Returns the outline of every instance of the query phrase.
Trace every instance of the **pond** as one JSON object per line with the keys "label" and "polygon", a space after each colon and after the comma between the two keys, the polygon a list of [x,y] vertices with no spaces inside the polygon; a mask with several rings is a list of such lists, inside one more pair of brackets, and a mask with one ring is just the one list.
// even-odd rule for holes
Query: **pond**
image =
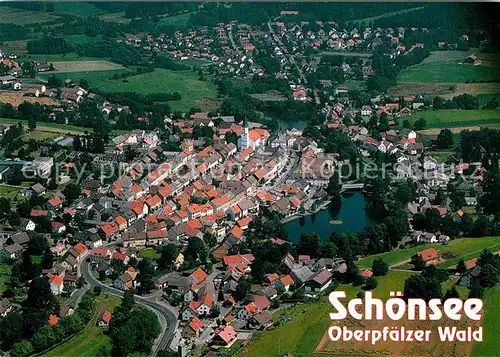
{"label": "pond", "polygon": [[285,224],[289,235],[289,240],[295,243],[299,243],[299,240],[302,233],[311,232],[315,232],[320,236],[322,240],[326,241],[333,232],[360,232],[366,227],[372,226],[376,223],[374,219],[369,216],[366,211],[366,205],[364,197],[361,192],[355,192],[342,195],[340,207],[331,205],[326,209],[319,211],[318,213],[300,218]]}

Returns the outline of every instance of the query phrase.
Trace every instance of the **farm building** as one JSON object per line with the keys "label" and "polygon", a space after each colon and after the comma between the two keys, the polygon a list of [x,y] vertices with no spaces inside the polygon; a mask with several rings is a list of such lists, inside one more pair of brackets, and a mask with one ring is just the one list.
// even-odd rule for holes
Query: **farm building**
{"label": "farm building", "polygon": [[476,66],[481,64],[481,60],[477,58],[478,57],[473,54],[472,54],[468,56],[463,60],[463,64],[467,64]]}

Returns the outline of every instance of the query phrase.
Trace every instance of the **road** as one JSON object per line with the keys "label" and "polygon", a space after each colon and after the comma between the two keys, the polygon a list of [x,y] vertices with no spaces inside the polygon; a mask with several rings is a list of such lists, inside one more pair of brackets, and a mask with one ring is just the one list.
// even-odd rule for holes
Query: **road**
{"label": "road", "polygon": [[[177,315],[174,310],[156,301],[156,295],[154,294],[151,296],[146,298],[135,295],[135,299],[136,303],[146,307],[156,313],[159,318],[162,332],[159,337],[155,342],[152,351],[154,357],[159,350],[167,349],[175,333],[177,325]],[[102,288],[102,292],[116,296],[123,297],[124,292],[115,288],[109,286],[97,280],[91,273],[91,263],[84,260],[81,265],[81,273],[82,275],[90,286],[99,286]]]}
{"label": "road", "polygon": [[[297,64],[293,55],[289,53],[287,49],[282,42],[280,38],[274,31],[270,22],[268,22],[267,24],[271,36],[275,41],[281,49],[283,53],[288,59],[291,65],[295,66],[297,69],[303,84],[307,86],[307,79],[301,67],[302,66],[297,65]],[[316,104],[320,104],[319,100],[319,96],[316,90],[314,89],[313,88],[313,92],[315,99]]]}

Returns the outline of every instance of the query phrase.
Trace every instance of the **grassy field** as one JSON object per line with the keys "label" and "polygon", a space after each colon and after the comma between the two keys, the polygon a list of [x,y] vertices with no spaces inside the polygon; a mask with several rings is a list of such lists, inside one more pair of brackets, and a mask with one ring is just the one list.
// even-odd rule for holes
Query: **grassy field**
{"label": "grassy field", "polygon": [[[0,197],[4,197],[9,199],[12,200],[16,197],[19,191],[19,188],[9,186],[1,185],[0,186]],[[0,274],[2,271],[0,267],[0,269]]]}
{"label": "grassy field", "polygon": [[162,92],[168,93],[179,92],[182,98],[180,101],[172,101],[168,104],[175,110],[187,111],[193,107],[199,106],[203,108],[203,99],[215,100],[216,96],[216,88],[213,83],[201,81],[197,79],[197,74],[191,71],[173,71],[162,69],[158,69],[153,72],[132,77],[122,80],[109,80],[103,81],[95,86],[100,90],[106,92],[136,92],[144,94],[148,94]]}
{"label": "grassy field", "polygon": [[[104,329],[96,326],[92,323],[89,323],[82,333],[78,334],[67,342],[43,354],[43,357],[60,357],[64,356],[79,357],[91,357],[95,356],[102,347],[111,348],[111,341],[109,337],[104,334]],[[95,310],[92,320],[96,322],[98,311],[102,311],[102,304],[104,304],[104,309],[113,312],[116,306],[117,306],[121,303],[121,299],[115,296],[105,294],[101,294],[97,299],[101,305],[100,309]]]}
{"label": "grassy field", "polygon": [[492,289],[487,292],[485,298],[483,299],[485,306],[484,312],[485,311],[482,323],[484,331],[483,342],[481,343],[476,343],[473,348],[471,356],[474,357],[491,357],[498,356],[498,352],[500,336],[500,331],[498,327],[500,324],[500,287],[498,287]]}
{"label": "grassy field", "polygon": [[66,61],[52,62],[53,65],[58,73],[77,72],[90,72],[99,71],[120,70],[124,68],[120,65],[112,62],[106,61],[100,60],[102,61]]}
{"label": "grassy field", "polygon": [[111,346],[111,339],[103,333],[104,329],[96,326],[92,326],[90,327],[86,327],[82,333],[76,336],[68,342],[63,344],[44,354],[43,357],[61,357],[65,356],[78,357],[96,356],[102,346],[110,348]]}
{"label": "grassy field", "polygon": [[31,11],[14,8],[1,7],[0,23],[14,23],[20,25],[27,25],[37,23],[42,23],[51,22],[60,19],[60,17],[50,13],[46,12],[41,12]]}
{"label": "grassy field", "polygon": [[[336,346],[329,346],[321,351],[316,350],[327,329],[332,323],[327,316],[331,310],[331,306],[324,295],[319,302],[302,304],[279,310],[273,315],[274,321],[280,321],[282,317],[291,318],[291,320],[265,332],[257,332],[255,339],[237,356],[244,357],[257,357],[280,356],[288,352],[296,356],[318,357],[328,355],[352,356],[369,355],[394,355],[389,352],[379,353],[372,346],[366,346],[361,353],[358,346],[354,346],[337,350]],[[405,280],[414,273],[409,272],[391,271],[387,276],[378,278],[379,286],[373,291],[376,298],[387,299],[390,291],[403,290]],[[341,285],[336,289],[346,291],[348,298],[354,298],[361,288],[348,285]],[[445,291],[455,283],[452,279],[442,284],[442,290]],[[433,355],[433,345],[429,345],[421,355]],[[456,287],[462,297],[466,297],[469,291],[464,288]],[[368,322],[356,322],[354,326],[367,326]],[[406,350],[401,355],[418,355]],[[440,343],[440,348],[453,348]],[[471,348],[470,344],[467,348]],[[340,348],[341,342],[338,346]]]}
{"label": "grassy field", "polygon": [[82,2],[55,2],[55,12],[68,13],[75,15],[84,16],[101,15],[107,12],[101,9],[90,3]]}
{"label": "grassy field", "polygon": [[[488,248],[494,251],[499,250],[500,244],[500,236],[494,236],[496,237],[473,238],[464,238],[453,240],[448,245],[432,244],[421,245],[406,249],[393,251],[363,258],[358,261],[358,266],[361,268],[371,268],[374,259],[381,258],[391,266],[405,261],[411,258],[412,255],[419,251],[429,248],[435,248],[438,252],[450,251],[457,254],[457,260],[461,257],[471,259],[478,256],[483,249]],[[474,254],[476,256],[469,257]]]}
{"label": "grassy field", "polygon": [[419,82],[442,83],[463,83],[467,81],[486,81],[500,79],[500,68],[479,65],[479,66],[464,65],[456,61],[451,61],[447,62],[432,62],[415,65],[407,68],[400,73],[397,78],[398,82]]}
{"label": "grassy field", "polygon": [[[480,96],[481,95],[491,95],[500,93],[500,83],[440,83],[418,82],[401,82],[394,85],[388,90],[388,94],[394,96],[417,95],[425,95],[434,96],[438,95],[446,99],[451,99],[456,96],[466,93]],[[482,103],[481,98],[480,99],[480,103]]]}
{"label": "grassy field", "polygon": [[436,159],[438,163],[444,163],[449,158],[456,153],[452,151],[433,151],[427,153],[432,156]]}
{"label": "grassy field", "polygon": [[132,20],[130,19],[125,18],[125,12],[112,12],[114,13],[109,13],[99,16],[100,19],[104,21],[111,22],[124,23],[128,23]]}
{"label": "grassy field", "polygon": [[[37,130],[42,131],[63,133],[78,134],[82,134],[86,131],[91,132],[93,129],[70,125],[55,123],[50,123],[43,122],[37,123]],[[20,121],[27,129],[28,121],[26,120],[12,119],[0,118],[0,123],[10,125],[17,125]]]}
{"label": "grassy field", "polygon": [[448,128],[496,124],[500,124],[500,111],[495,109],[489,110],[481,110],[483,109],[471,110],[447,109],[445,110],[429,110],[415,113],[415,114],[406,118],[412,123],[420,118],[424,118],[426,121],[426,125],[425,129],[438,128]]}
{"label": "grassy field", "polygon": [[171,16],[163,17],[159,20],[158,25],[159,26],[173,26],[177,28],[175,29],[179,29],[185,27],[186,27],[190,17],[190,13],[182,13],[184,14],[180,14]]}
{"label": "grassy field", "polygon": [[[9,280],[12,267],[11,265],[4,264],[0,264],[0,294],[1,294],[7,289],[7,285],[6,284]],[[0,187],[0,194],[3,198],[4,197],[2,192]]]}
{"label": "grassy field", "polygon": [[65,40],[72,44],[74,46],[76,46],[82,44],[93,43],[97,42],[101,40],[101,36],[91,37],[83,34],[80,34],[76,35],[71,35],[65,36]]}
{"label": "grassy field", "polygon": [[50,62],[48,63],[64,61],[66,62],[71,61],[103,61],[103,58],[91,57],[81,57],[74,52],[63,54],[27,54],[21,57],[22,60],[34,60],[44,62]]}
{"label": "grassy field", "polygon": [[92,71],[70,72],[61,73],[57,72],[53,73],[45,73],[40,75],[40,78],[44,79],[48,79],[50,76],[54,75],[59,78],[63,80],[70,79],[76,82],[83,78],[87,80],[91,88],[98,87],[100,83],[104,81],[109,80],[115,75],[120,75],[129,71],[126,69],[118,69],[116,70]]}
{"label": "grassy field", "polygon": [[141,258],[145,258],[156,259],[160,257],[160,255],[155,249],[151,248],[146,248],[148,249],[143,249],[139,251],[139,255]]}

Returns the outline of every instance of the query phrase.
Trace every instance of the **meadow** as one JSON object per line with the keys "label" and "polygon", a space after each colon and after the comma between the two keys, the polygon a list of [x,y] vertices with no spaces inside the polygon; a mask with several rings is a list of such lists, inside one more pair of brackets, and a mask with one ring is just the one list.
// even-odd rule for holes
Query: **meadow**
{"label": "meadow", "polygon": [[89,88],[97,88],[101,82],[111,79],[114,75],[121,75],[130,71],[127,69],[118,69],[114,70],[92,71],[63,72],[65,73],[54,72],[41,74],[39,78],[46,79],[53,75],[63,80],[70,79],[77,83],[81,79],[86,79],[91,87]]}
{"label": "meadow", "polygon": [[123,69],[123,66],[109,61],[100,60],[98,61],[59,61],[51,62],[58,73],[83,72],[105,71],[114,70],[118,70]]}
{"label": "meadow", "polygon": [[442,83],[463,83],[469,81],[487,81],[500,79],[500,68],[479,65],[479,66],[464,65],[459,62],[449,61],[451,62],[432,62],[415,65],[407,68],[400,73],[397,78],[398,82],[419,82]]}
{"label": "meadow", "polygon": [[490,290],[485,294],[484,303],[486,307],[482,323],[484,331],[483,342],[481,343],[476,343],[473,347],[471,356],[474,357],[498,356],[498,351],[500,336],[500,331],[498,327],[500,324],[500,286]]}
{"label": "meadow", "polygon": [[46,12],[31,11],[14,8],[2,7],[1,10],[0,23],[14,23],[20,25],[28,25],[38,23],[43,23],[55,21],[60,19],[60,17],[56,15]]}
{"label": "meadow", "polygon": [[447,109],[445,110],[430,110],[418,112],[410,116],[400,119],[400,122],[407,119],[412,123],[420,118],[424,118],[426,122],[425,129],[440,128],[448,128],[485,125],[496,124],[500,124],[500,111],[495,109],[489,110],[483,110],[481,109],[473,110]]}
{"label": "meadow", "polygon": [[[68,133],[77,135],[78,134],[82,134],[87,131],[87,132],[91,132],[92,130],[91,128],[87,128],[70,125],[55,123],[39,122],[41,123],[37,123],[37,127],[36,130],[41,131],[53,132],[57,133],[61,133],[65,134]],[[20,122],[23,124],[25,129],[27,129],[28,122],[27,120],[13,119],[0,118],[0,123],[10,125],[16,125]]]}
{"label": "meadow", "polygon": [[[278,321],[278,325],[264,332],[258,332],[254,338],[238,356],[243,357],[257,357],[280,356],[288,352],[296,356],[318,357],[327,355],[350,356],[370,355],[375,356],[385,355],[412,356],[422,355],[437,356],[449,355],[456,350],[456,356],[463,355],[468,355],[473,347],[471,343],[461,344],[440,343],[431,338],[431,342],[427,344],[397,344],[381,343],[374,347],[365,343],[339,342],[330,342],[325,333],[332,322],[328,317],[328,313],[333,310],[326,296],[321,296],[318,301],[299,304],[277,310],[273,315],[274,321]],[[386,276],[378,278],[379,284],[377,288],[373,290],[374,297],[385,299],[389,298],[389,291],[404,290],[404,281],[414,273],[399,271],[390,271]],[[354,321],[349,319],[341,323],[347,325],[351,328],[378,328],[382,326],[391,325],[391,321]],[[345,290],[348,298],[354,298],[362,288],[342,284],[335,290]],[[433,335],[437,334],[436,327],[436,322],[418,322],[420,328],[433,329]],[[499,320],[490,311],[498,310],[497,306],[487,302],[487,311],[486,315],[492,319]],[[455,280],[451,279],[442,284],[442,291],[445,291],[455,284]],[[461,297],[466,298],[468,294],[468,289],[457,287]]]}
{"label": "meadow", "polygon": [[447,251],[456,253],[458,259],[462,257],[470,259],[479,256],[480,252],[486,248],[491,249],[492,252],[499,250],[500,244],[500,236],[493,237],[473,238],[462,238],[451,241],[448,245],[436,244],[430,244],[420,245],[413,247],[370,256],[363,258],[358,261],[358,266],[361,268],[371,268],[374,259],[381,258],[389,265],[393,266],[406,261],[410,259],[415,253],[428,248],[434,248],[441,253]]}
{"label": "meadow", "polygon": [[216,86],[212,83],[198,80],[196,72],[188,71],[172,71],[164,69],[157,69],[153,72],[116,80],[106,80],[96,84],[96,88],[104,92],[135,92],[147,95],[153,93],[170,93],[179,92],[182,98],[180,101],[170,101],[169,104],[173,110],[187,111],[191,108],[197,106],[203,107],[203,99],[215,100],[216,96]]}
{"label": "meadow", "polygon": [[97,299],[99,308],[95,309],[92,319],[82,332],[78,334],[66,342],[43,354],[42,357],[81,356],[96,356],[102,348],[111,349],[111,342],[110,337],[104,334],[105,329],[100,327],[95,326],[95,321],[104,309],[111,312],[121,303],[121,299],[115,296],[105,294],[101,294]]}

